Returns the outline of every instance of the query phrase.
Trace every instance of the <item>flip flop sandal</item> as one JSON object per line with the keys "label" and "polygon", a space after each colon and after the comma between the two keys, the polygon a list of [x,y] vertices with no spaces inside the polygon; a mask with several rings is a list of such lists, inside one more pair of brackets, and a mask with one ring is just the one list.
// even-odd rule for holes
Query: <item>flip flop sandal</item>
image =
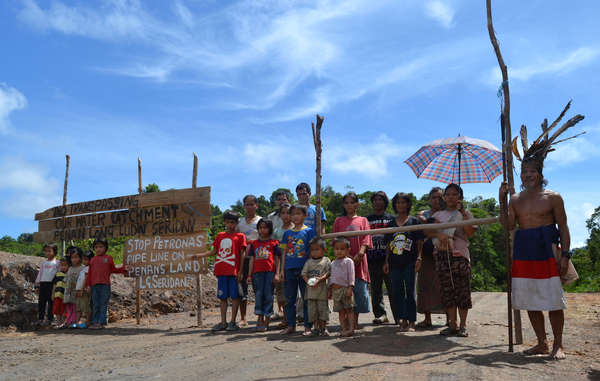
{"label": "flip flop sandal", "polygon": [[429,329],[433,327],[433,324],[431,323],[426,323],[423,321],[421,322],[416,324],[415,327],[415,328],[420,329]]}
{"label": "flip flop sandal", "polygon": [[458,334],[459,332],[459,330],[452,329],[449,327],[447,328],[446,328],[441,331],[440,330],[440,335],[447,336],[454,336]]}
{"label": "flip flop sandal", "polygon": [[461,337],[468,337],[469,335],[465,327],[461,327],[456,335],[456,336]]}
{"label": "flip flop sandal", "polygon": [[211,331],[214,332],[222,331],[226,330],[227,326],[227,324],[223,323],[218,323],[218,324],[212,327]]}

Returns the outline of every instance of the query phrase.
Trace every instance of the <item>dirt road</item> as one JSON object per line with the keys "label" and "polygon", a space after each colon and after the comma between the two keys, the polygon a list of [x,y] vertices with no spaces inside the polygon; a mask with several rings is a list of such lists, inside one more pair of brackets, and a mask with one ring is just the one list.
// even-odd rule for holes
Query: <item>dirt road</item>
{"label": "dirt road", "polygon": [[[371,313],[361,317],[364,328],[357,337],[346,339],[336,338],[305,338],[299,335],[284,338],[276,330],[257,334],[249,328],[236,333],[211,334],[208,328],[194,328],[195,318],[186,313],[166,315],[136,326],[134,321],[119,322],[102,331],[74,330],[18,333],[14,332],[0,332],[0,380],[146,380],[150,379],[249,380],[466,380],[600,380],[600,294],[569,294],[565,334],[567,359],[559,362],[542,357],[527,357],[519,353],[508,353],[505,310],[506,296],[500,293],[475,293],[473,297],[474,307],[469,318],[470,337],[466,338],[446,338],[437,334],[443,322],[442,317],[435,317],[436,329],[411,333],[399,333],[393,325],[371,326]],[[525,344],[533,344],[534,338],[525,314],[523,314]],[[206,312],[206,327],[217,322],[217,310]],[[329,323],[333,332],[338,329],[336,318]],[[524,345],[515,347],[517,352],[526,349]]]}

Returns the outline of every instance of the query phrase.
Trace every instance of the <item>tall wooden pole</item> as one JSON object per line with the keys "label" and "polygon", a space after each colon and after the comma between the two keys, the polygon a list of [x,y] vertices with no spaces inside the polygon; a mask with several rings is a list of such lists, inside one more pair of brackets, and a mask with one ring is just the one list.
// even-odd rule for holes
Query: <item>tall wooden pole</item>
{"label": "tall wooden pole", "polygon": [[[136,298],[136,324],[139,326],[141,318],[140,314],[141,308],[141,291],[140,291],[138,278],[137,277],[135,282]],[[142,179],[142,175],[141,160],[138,156],[138,192],[140,196],[143,194]]]}
{"label": "tall wooden pole", "polygon": [[[197,272],[196,276],[197,300],[197,323],[198,327],[202,327],[202,291],[201,274]],[[197,185],[198,158],[195,153],[193,155],[193,167],[192,188],[196,189]]]}
{"label": "tall wooden pole", "polygon": [[[503,164],[505,182],[507,182],[510,194],[514,194],[513,159],[511,145],[512,138],[510,116],[510,96],[508,76],[508,71],[502,56],[498,42],[495,35],[492,19],[491,0],[486,0],[487,22],[489,37],[495,53],[502,75],[502,91],[504,98],[501,120],[503,129],[501,130],[503,146],[504,166]],[[509,332],[509,351],[513,352],[512,333],[512,313],[511,288],[512,278],[511,274],[512,258],[512,247],[510,237],[510,232],[505,225],[506,262],[507,266],[508,308]],[[516,309],[514,312],[516,344],[522,344],[522,330],[520,312]],[[507,221],[508,209],[502,211]]]}
{"label": "tall wooden pole", "polygon": [[[70,157],[67,153],[66,158],[66,169],[64,182],[63,199],[62,204],[64,209],[67,203],[68,178],[69,176],[70,161]],[[65,245],[66,247],[66,242],[63,238],[62,243],[62,256],[64,259],[66,251]],[[65,210],[65,216],[64,214],[63,217],[63,228],[66,229],[66,216],[65,218],[66,212]]]}
{"label": "tall wooden pole", "polygon": [[316,215],[315,220],[316,234],[317,238],[321,236],[322,229],[321,208],[321,157],[322,151],[321,134],[320,136],[321,129],[324,119],[324,117],[317,114],[316,117],[316,128],[314,123],[311,123],[312,129],[313,139],[316,155]]}

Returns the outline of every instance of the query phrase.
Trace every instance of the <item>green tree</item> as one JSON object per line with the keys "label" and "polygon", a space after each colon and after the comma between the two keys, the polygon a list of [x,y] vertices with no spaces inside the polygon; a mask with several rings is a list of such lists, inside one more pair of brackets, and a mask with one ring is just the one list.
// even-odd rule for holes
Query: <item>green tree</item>
{"label": "green tree", "polygon": [[151,183],[146,186],[143,191],[146,193],[160,192],[160,190],[159,186],[155,183]]}

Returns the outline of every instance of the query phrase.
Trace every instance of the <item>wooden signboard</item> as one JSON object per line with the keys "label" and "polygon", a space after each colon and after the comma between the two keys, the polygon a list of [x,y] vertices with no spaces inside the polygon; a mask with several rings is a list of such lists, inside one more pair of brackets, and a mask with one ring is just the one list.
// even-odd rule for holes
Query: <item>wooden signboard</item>
{"label": "wooden signboard", "polygon": [[140,290],[149,289],[178,289],[189,288],[196,284],[196,275],[208,272],[205,259],[190,259],[189,255],[206,251],[208,236],[206,231],[191,234],[162,236],[158,235],[147,237],[129,239],[125,244],[124,255],[124,264],[128,266],[128,276],[137,278],[138,285]]}
{"label": "wooden signboard", "polygon": [[210,187],[202,187],[149,193],[111,198],[53,207],[34,216],[39,222],[38,232],[34,234],[34,241],[39,242],[70,240],[79,240],[98,237],[113,238],[125,236],[144,236],[189,234],[203,231],[210,226],[211,213],[210,206]]}

